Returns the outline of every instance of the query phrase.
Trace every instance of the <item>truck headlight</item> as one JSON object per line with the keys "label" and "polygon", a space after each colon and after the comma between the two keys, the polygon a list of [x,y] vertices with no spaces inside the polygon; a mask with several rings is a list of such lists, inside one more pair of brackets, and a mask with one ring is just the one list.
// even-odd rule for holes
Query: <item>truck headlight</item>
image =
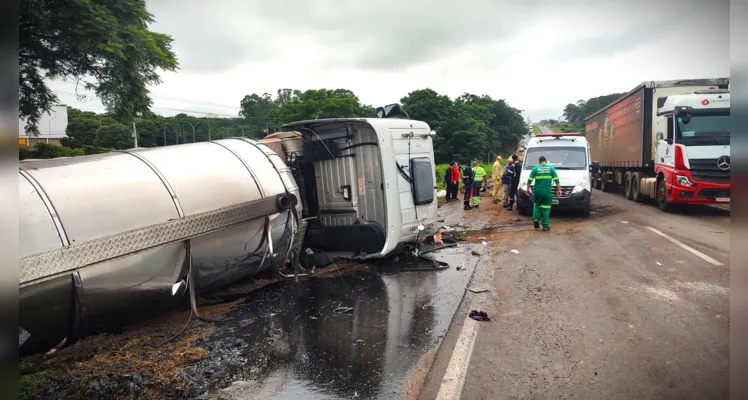
{"label": "truck headlight", "polygon": [[574,186],[573,190],[572,188],[572,193],[577,193],[582,191],[586,189],[587,180],[587,176],[583,176],[580,180],[578,184]]}
{"label": "truck headlight", "polygon": [[680,175],[676,175],[675,177],[678,184],[682,186],[692,187],[697,186],[689,180],[688,177]]}

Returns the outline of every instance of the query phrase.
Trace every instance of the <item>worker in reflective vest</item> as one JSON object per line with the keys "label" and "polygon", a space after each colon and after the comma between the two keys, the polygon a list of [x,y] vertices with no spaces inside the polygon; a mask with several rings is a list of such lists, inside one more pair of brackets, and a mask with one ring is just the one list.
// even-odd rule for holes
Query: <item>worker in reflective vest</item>
{"label": "worker in reflective vest", "polygon": [[485,183],[486,177],[486,172],[484,168],[476,161],[475,161],[472,168],[474,175],[472,199],[473,203],[473,207],[479,207],[480,201],[480,191]]}
{"label": "worker in reflective vest", "polygon": [[[539,229],[541,220],[544,231],[550,231],[550,222],[549,217],[551,209],[552,199],[552,184],[556,183],[557,196],[561,197],[560,180],[554,167],[547,164],[547,159],[543,156],[539,156],[539,164],[533,167],[528,179],[528,193],[531,197],[533,201],[533,221],[535,229]],[[530,185],[535,181],[534,188]]]}

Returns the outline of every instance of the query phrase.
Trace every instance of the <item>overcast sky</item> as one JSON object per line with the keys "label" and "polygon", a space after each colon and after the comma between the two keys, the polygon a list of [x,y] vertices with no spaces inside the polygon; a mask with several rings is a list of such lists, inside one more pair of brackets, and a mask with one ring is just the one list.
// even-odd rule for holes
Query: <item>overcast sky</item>
{"label": "overcast sky", "polygon": [[[236,115],[241,97],[251,93],[274,93],[279,89],[347,88],[357,94],[363,103],[378,106],[396,102],[410,91],[428,87],[453,98],[467,91],[505,99],[534,120],[558,117],[567,103],[616,92],[626,92],[645,80],[729,77],[729,0],[591,0],[436,0],[270,0],[150,0],[147,7],[155,16],[154,31],[172,35],[181,70],[163,74],[163,84],[152,88],[155,112],[170,116],[185,110],[199,116],[209,113]],[[74,83],[51,82],[64,104],[92,111],[104,110],[99,100],[76,101]]]}

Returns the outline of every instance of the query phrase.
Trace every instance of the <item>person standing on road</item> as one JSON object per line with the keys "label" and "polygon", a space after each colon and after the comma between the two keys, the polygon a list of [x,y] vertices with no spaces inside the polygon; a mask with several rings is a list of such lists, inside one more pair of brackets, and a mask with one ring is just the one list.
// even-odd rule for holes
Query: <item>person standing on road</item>
{"label": "person standing on road", "polygon": [[522,158],[516,155],[512,156],[514,172],[514,176],[512,178],[510,189],[509,205],[507,209],[511,211],[515,202],[517,199],[517,195],[520,179],[523,164],[522,163]]}
{"label": "person standing on road", "polygon": [[502,168],[501,164],[502,158],[501,156],[497,156],[492,169],[492,176],[494,184],[492,192],[492,200],[494,204],[498,204],[500,199],[498,195],[500,188],[500,177],[502,173]]}
{"label": "person standing on road", "polygon": [[460,177],[459,166],[457,162],[452,162],[445,172],[445,179],[447,195],[447,201],[456,201],[458,193],[458,188]]}
{"label": "person standing on road", "polygon": [[514,176],[514,165],[508,161],[503,170],[501,180],[503,195],[503,204],[504,208],[507,208],[509,203],[511,182]]}
{"label": "person standing on road", "polygon": [[469,210],[473,208],[470,205],[471,200],[472,196],[474,177],[474,173],[470,166],[470,164],[466,164],[464,169],[462,178],[464,186],[464,210]]}
{"label": "person standing on road", "polygon": [[484,168],[480,166],[479,162],[474,161],[472,170],[473,170],[474,177],[472,199],[473,203],[473,207],[477,208],[480,204],[480,191],[482,187],[485,183],[487,177],[486,172]]}
{"label": "person standing on road", "polygon": [[[547,164],[547,159],[543,156],[539,156],[539,164],[534,167],[531,172],[528,179],[528,193],[531,197],[533,201],[533,222],[535,230],[539,228],[542,220],[543,231],[550,231],[550,222],[549,217],[551,209],[552,199],[552,183],[556,183],[557,196],[561,197],[560,180],[554,167]],[[530,185],[535,181],[534,188]]]}

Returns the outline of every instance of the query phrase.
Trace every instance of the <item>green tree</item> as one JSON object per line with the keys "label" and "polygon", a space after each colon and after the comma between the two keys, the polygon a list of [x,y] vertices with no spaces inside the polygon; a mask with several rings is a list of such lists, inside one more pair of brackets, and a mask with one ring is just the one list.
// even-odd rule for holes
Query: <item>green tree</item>
{"label": "green tree", "polygon": [[445,163],[456,160],[466,162],[474,159],[489,160],[498,154],[506,154],[512,151],[527,130],[521,111],[510,106],[503,100],[495,100],[489,96],[465,93],[452,101],[448,96],[442,95],[431,89],[421,89],[409,93],[400,100],[411,118],[427,122],[437,133],[434,143],[435,156],[438,163]]}
{"label": "green tree", "polygon": [[274,110],[272,120],[279,124],[283,124],[295,121],[326,118],[344,117],[348,118],[359,117],[374,117],[373,108],[361,104],[359,99],[352,91],[345,89],[314,89],[303,92],[298,92],[289,100],[284,102]]}
{"label": "green tree", "polygon": [[[568,124],[563,130],[572,131],[585,132],[584,121],[586,117],[592,114],[600,109],[605,107],[613,102],[623,95],[625,93],[612,93],[614,94],[605,95],[591,98],[587,100],[578,100],[575,104],[571,103],[567,104],[563,110],[563,114]],[[554,121],[550,123],[557,123]]]}
{"label": "green tree", "polygon": [[155,20],[147,10],[145,0],[69,0],[65,1],[45,0],[20,0],[19,47],[19,117],[27,119],[27,130],[38,135],[38,123],[41,115],[58,102],[57,97],[45,82],[45,78],[60,78],[77,80],[85,88],[94,91],[110,112],[122,120],[129,120],[148,111],[152,103],[147,85],[161,83],[156,69],[174,71],[177,67],[177,59],[171,48],[172,37],[150,31],[147,26]]}

